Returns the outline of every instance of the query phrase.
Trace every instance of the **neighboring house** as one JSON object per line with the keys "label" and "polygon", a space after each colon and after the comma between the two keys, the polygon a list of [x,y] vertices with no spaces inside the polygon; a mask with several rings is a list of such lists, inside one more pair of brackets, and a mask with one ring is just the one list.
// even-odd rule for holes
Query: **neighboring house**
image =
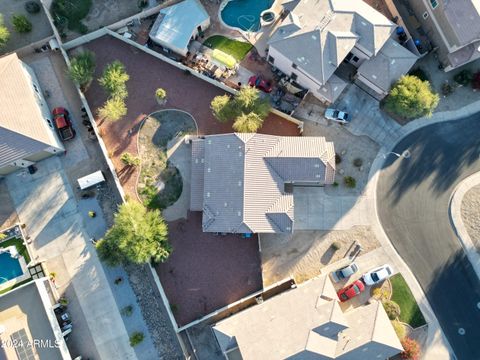
{"label": "neighboring house", "polygon": [[29,359],[72,360],[53,309],[54,302],[48,278],[42,278],[21,286],[5,294],[0,296],[0,345],[0,358],[8,360]]}
{"label": "neighboring house", "polygon": [[445,71],[449,71],[474,60],[480,58],[480,0],[406,0],[419,22],[418,26],[421,26],[435,46],[441,63],[443,64]]}
{"label": "neighboring house", "polygon": [[298,360],[317,359],[322,360],[383,360],[399,354],[403,349],[383,306],[378,301],[343,312],[332,284],[327,276],[322,276],[301,285],[297,288],[283,293],[231,316],[213,326],[213,332],[226,359],[267,360],[293,359]]}
{"label": "neighboring house", "polygon": [[19,59],[15,53],[1,58],[0,59],[0,177],[21,168],[25,168],[47,157],[64,152],[64,148],[58,137],[52,121],[50,111],[43,96],[40,86],[33,70]]}
{"label": "neighboring house", "polygon": [[181,2],[165,8],[161,10],[149,34],[150,39],[155,43],[180,55],[186,56],[188,51],[188,45],[201,33],[210,26],[210,17],[198,0],[185,0]]}
{"label": "neighboring house", "polygon": [[209,136],[192,140],[191,211],[203,211],[202,227],[204,232],[247,233],[292,233],[294,226],[294,210],[293,189],[294,185],[322,186],[334,183],[335,167],[335,153],[333,143],[327,141],[322,137],[287,137],[246,133],[235,133]]}
{"label": "neighboring house", "polygon": [[[325,102],[334,102],[348,84],[348,79],[342,79],[336,72],[343,62],[348,63],[357,68],[377,57],[386,43],[392,38],[397,37],[394,33],[396,25],[380,13],[362,1],[336,0],[294,0],[284,4],[283,19],[268,42],[268,61],[298,84],[307,89],[316,97]],[[407,73],[412,64],[402,61],[398,61],[403,65],[396,71],[388,74],[378,73],[378,77],[385,77],[379,82],[394,83],[399,77],[391,78],[387,76]],[[401,58],[410,57],[409,52],[406,48],[404,52],[397,51],[393,54],[388,54],[389,60],[395,62],[397,53]],[[385,92],[376,82],[372,90],[376,91],[380,87],[378,98]]]}

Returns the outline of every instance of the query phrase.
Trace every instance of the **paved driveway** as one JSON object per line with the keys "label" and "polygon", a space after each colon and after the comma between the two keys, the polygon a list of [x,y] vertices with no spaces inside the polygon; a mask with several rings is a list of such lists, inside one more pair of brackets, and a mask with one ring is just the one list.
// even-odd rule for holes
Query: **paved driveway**
{"label": "paved driveway", "polygon": [[[58,285],[74,293],[76,298],[74,306],[82,312],[78,315],[85,318],[88,329],[80,328],[85,346],[80,354],[87,357],[105,359],[136,359],[133,349],[129,345],[128,336],[103,270],[95,251],[87,246],[89,235],[83,225],[81,217],[59,157],[53,157],[38,164],[38,172],[32,176],[25,172],[19,172],[9,175],[6,179],[9,190],[21,221],[27,224],[26,230],[33,240],[34,252],[38,261],[46,261],[52,272],[62,268],[53,264],[62,264],[67,275],[58,273]],[[76,314],[72,312],[72,317],[76,318]],[[68,278],[69,283],[63,283]]]}
{"label": "paved driveway", "polygon": [[[452,122],[435,124],[421,129],[411,134],[398,145],[394,151],[402,152],[407,147],[413,155],[407,160],[401,161],[390,158],[380,175],[377,191],[377,202],[380,219],[384,229],[392,243],[411,269],[424,291],[458,359],[462,360],[480,359],[480,348],[478,344],[480,337],[480,283],[451,225],[448,212],[450,197],[455,186],[466,177],[480,170],[480,140],[478,135],[480,131],[479,114],[469,118]],[[466,330],[464,335],[459,333],[460,328]]]}
{"label": "paved driveway", "polygon": [[355,225],[368,225],[368,198],[365,196],[330,196],[325,193],[325,189],[321,187],[294,187],[294,205],[295,221],[294,226],[296,230],[344,230],[349,229]]}

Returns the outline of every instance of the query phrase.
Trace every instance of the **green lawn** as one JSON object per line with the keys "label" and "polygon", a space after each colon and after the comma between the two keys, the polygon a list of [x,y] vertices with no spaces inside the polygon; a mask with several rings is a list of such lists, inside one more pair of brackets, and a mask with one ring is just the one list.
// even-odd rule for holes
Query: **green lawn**
{"label": "green lawn", "polygon": [[23,244],[23,240],[18,238],[13,238],[8,240],[0,242],[0,247],[5,248],[14,245],[19,253],[20,255],[24,257],[26,263],[29,264],[30,262],[30,257],[26,248]]}
{"label": "green lawn", "polygon": [[215,35],[210,37],[204,41],[204,45],[212,49],[217,49],[222,51],[232,56],[239,61],[241,61],[251,49],[253,47],[250,43],[233,40],[223,36]]}
{"label": "green lawn", "polygon": [[414,298],[412,293],[401,274],[396,274],[390,278],[393,290],[391,299],[395,302],[400,306],[401,312],[399,320],[408,324],[415,328],[427,324]]}

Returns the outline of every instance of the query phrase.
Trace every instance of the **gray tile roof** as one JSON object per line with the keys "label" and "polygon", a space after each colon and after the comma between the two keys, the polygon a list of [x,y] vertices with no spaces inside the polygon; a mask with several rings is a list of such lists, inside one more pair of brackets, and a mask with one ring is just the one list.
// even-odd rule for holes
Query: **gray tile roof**
{"label": "gray tile roof", "polygon": [[[203,230],[209,232],[243,233],[292,232],[294,220],[293,216],[294,210],[293,195],[285,191],[285,183],[297,182],[318,185],[331,184],[334,180],[335,167],[333,143],[327,142],[321,137],[282,137],[269,135],[236,133],[209,136],[194,141],[192,148],[191,210],[203,210]],[[203,179],[203,187],[199,184]]]}
{"label": "gray tile roof", "polygon": [[39,152],[51,146],[58,148],[60,146],[49,129],[46,120],[43,116],[37,101],[38,95],[35,94],[30,75],[15,53],[1,58],[0,60],[0,167],[7,165],[16,160],[24,158]]}
{"label": "gray tile roof", "polygon": [[466,45],[472,42],[480,39],[480,0],[452,0],[447,2],[445,1],[439,6],[443,6],[444,14],[458,41],[458,45]]}
{"label": "gray tile roof", "polygon": [[386,92],[390,90],[392,84],[408,72],[418,59],[418,57],[407,49],[392,39],[389,39],[385,44],[377,56],[373,57],[369,61],[365,61],[358,69],[357,74],[362,76]]}
{"label": "gray tile roof", "polygon": [[397,354],[403,350],[399,340],[381,303],[375,301],[371,304],[343,312],[338,302],[333,286],[327,276],[322,276],[301,285],[297,288],[283,293],[217,323],[213,329],[222,350],[238,348],[244,360],[273,360],[294,358],[299,360],[320,359],[355,360],[362,359],[386,359]]}
{"label": "gray tile roof", "polygon": [[385,42],[389,38],[396,26],[385,17],[362,1],[336,0],[304,0],[288,3],[288,8],[292,9],[290,14],[283,21],[269,41],[269,45],[281,53],[320,83],[325,84],[348,53],[356,46],[361,46],[364,50],[373,54],[377,54]]}

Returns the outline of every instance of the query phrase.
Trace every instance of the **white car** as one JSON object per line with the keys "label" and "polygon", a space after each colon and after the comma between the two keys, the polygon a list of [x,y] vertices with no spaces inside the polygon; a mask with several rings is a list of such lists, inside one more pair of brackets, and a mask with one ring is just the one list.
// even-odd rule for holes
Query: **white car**
{"label": "white car", "polygon": [[387,264],[384,265],[375,269],[371,270],[363,275],[362,278],[365,284],[369,286],[374,285],[385,280],[393,275],[393,270],[391,266]]}
{"label": "white car", "polygon": [[343,111],[331,108],[327,108],[325,112],[325,118],[330,120],[336,122],[343,124],[349,124],[351,120],[349,114]]}
{"label": "white car", "polygon": [[348,278],[352,275],[358,271],[358,267],[355,263],[351,263],[351,264],[332,272],[331,275],[332,278],[335,283],[347,278]]}

